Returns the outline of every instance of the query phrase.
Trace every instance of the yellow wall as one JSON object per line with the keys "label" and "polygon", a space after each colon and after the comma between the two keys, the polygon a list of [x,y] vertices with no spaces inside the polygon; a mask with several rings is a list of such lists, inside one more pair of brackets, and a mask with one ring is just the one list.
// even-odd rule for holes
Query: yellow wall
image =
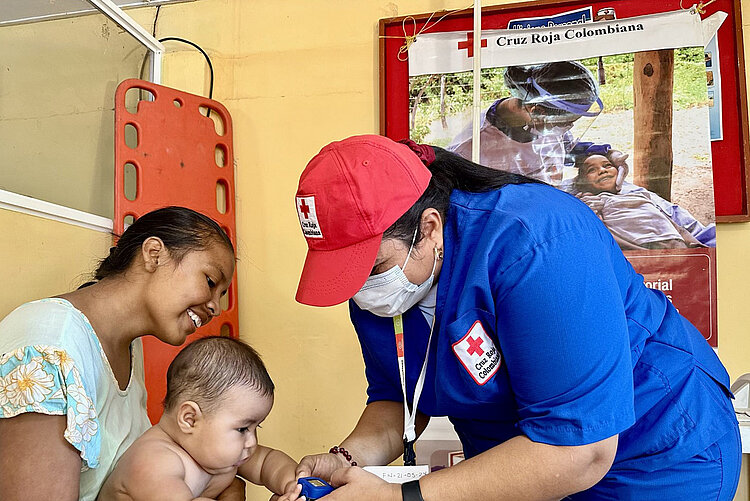
{"label": "yellow wall", "polygon": [[88,272],[94,269],[99,259],[107,254],[112,241],[110,234],[90,230],[12,211],[0,209],[0,262],[2,262],[3,286],[0,295],[0,319],[21,303],[31,300],[63,293],[77,287],[89,279]]}
{"label": "yellow wall", "polygon": [[[464,7],[470,2],[453,0],[284,1],[202,0],[162,8],[156,36],[180,36],[195,41],[210,53],[216,69],[215,98],[225,104],[234,118],[237,177],[240,334],[261,352],[278,387],[275,408],[260,433],[261,442],[287,451],[297,459],[305,454],[322,451],[339,442],[354,425],[365,401],[363,369],[360,352],[344,306],[322,309],[300,306],[293,298],[306,247],[300,232],[293,201],[298,176],[308,160],[326,143],[349,135],[378,132],[378,66],[377,21],[384,17]],[[11,278],[17,285],[0,294],[0,315],[21,300],[53,292],[66,285],[56,278],[47,283],[46,277],[53,272],[70,279],[90,267],[82,255],[76,261],[55,256],[59,242],[85,256],[92,250],[104,252],[106,245],[92,247],[92,235],[57,236],[47,239],[46,227],[31,225],[33,232],[26,230],[28,217],[0,212],[0,227],[6,229],[6,219],[20,222],[0,240],[0,259],[12,266]],[[750,369],[750,345],[746,299],[750,268],[746,264],[750,242],[749,224],[720,225],[718,232],[720,354],[733,379]],[[198,94],[206,91],[203,59],[186,47],[170,45],[175,52],[166,59],[164,83]],[[60,22],[61,44],[73,44],[78,20]],[[16,267],[18,248],[5,243],[7,234],[22,241],[26,261]],[[154,8],[130,11],[146,28],[151,26]],[[249,500],[264,500],[269,497],[262,489],[250,488]],[[750,0],[742,0],[746,12],[750,12]]]}

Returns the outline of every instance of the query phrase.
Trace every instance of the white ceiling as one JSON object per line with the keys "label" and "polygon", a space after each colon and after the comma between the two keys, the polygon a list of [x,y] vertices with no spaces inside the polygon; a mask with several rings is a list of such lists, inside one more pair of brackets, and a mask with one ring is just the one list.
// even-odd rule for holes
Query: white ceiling
{"label": "white ceiling", "polygon": [[[0,26],[48,20],[82,15],[96,12],[95,8],[86,0],[0,0]],[[112,0],[115,4],[122,8],[144,6],[154,6],[163,4],[183,2],[192,0]]]}

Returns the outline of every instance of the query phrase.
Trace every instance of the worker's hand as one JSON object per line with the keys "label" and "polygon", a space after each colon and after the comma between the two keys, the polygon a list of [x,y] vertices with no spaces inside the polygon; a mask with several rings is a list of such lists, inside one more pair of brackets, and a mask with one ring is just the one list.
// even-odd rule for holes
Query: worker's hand
{"label": "worker's hand", "polygon": [[236,476],[231,485],[226,489],[218,496],[217,501],[246,501],[245,492],[245,482],[241,479]]}
{"label": "worker's hand", "polygon": [[402,501],[400,485],[388,483],[377,476],[358,467],[350,467],[337,469],[333,474],[331,480],[331,485],[337,488],[334,491],[321,499],[328,501]]}
{"label": "worker's hand", "polygon": [[313,476],[321,478],[329,482],[333,472],[344,467],[351,466],[341,454],[324,453],[322,454],[310,455],[303,457],[296,469],[296,479],[304,477]]}

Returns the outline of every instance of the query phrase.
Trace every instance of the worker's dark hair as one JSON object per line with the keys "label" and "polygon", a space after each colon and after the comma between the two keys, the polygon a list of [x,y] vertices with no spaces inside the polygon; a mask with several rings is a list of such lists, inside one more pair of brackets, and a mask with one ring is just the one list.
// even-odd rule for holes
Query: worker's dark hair
{"label": "worker's dark hair", "polygon": [[194,210],[185,207],[171,206],[152,211],[136,219],[123,233],[119,238],[116,245],[110,249],[109,255],[101,261],[94,274],[94,281],[86,283],[83,287],[108,277],[117,275],[126,271],[140,251],[143,243],[148,237],[157,237],[162,240],[171,257],[178,262],[190,251],[203,250],[216,243],[224,245],[234,254],[232,242],[224,230],[212,219]]}
{"label": "worker's dark hair", "polygon": [[258,353],[251,347],[240,340],[226,337],[214,336],[199,339],[191,343],[181,350],[171,363],[167,372],[167,388],[164,404],[165,411],[169,411],[182,402],[190,400],[196,402],[203,412],[211,412],[222,404],[222,398],[229,389],[236,386],[244,386],[257,391],[261,396],[273,396],[274,385]]}
{"label": "worker's dark hair", "polygon": [[411,208],[383,233],[383,238],[395,238],[410,246],[416,230],[417,234],[415,242],[419,242],[423,237],[420,224],[423,211],[429,208],[437,208],[444,222],[448,213],[451,193],[455,190],[479,193],[499,189],[509,184],[545,183],[522,175],[489,168],[472,162],[456,154],[437,147],[433,146],[436,158],[428,167],[431,172],[432,176],[427,189]]}

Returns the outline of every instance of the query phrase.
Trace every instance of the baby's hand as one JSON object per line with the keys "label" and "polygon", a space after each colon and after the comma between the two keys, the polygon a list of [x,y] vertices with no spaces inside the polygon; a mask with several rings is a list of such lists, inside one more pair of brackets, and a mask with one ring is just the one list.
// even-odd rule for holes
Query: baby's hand
{"label": "baby's hand", "polygon": [[294,501],[299,499],[304,500],[305,498],[304,496],[300,497],[302,486],[296,480],[292,480],[286,485],[283,496],[272,498],[272,500],[283,501]]}

